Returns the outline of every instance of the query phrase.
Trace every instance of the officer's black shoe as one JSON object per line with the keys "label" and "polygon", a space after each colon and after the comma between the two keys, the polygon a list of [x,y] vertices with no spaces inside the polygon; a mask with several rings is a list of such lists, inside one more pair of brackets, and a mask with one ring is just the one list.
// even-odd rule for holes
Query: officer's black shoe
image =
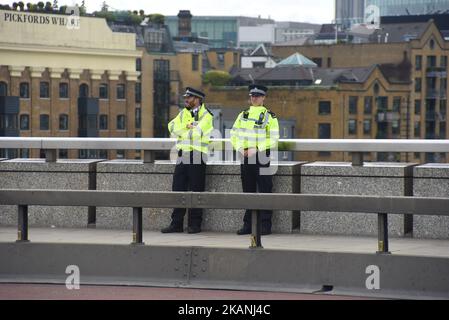
{"label": "officer's black shoe", "polygon": [[237,231],[237,235],[244,235],[251,234],[251,229],[249,228],[244,227],[242,228]]}
{"label": "officer's black shoe", "polygon": [[161,232],[164,233],[181,233],[183,232],[183,228],[184,227],[180,226],[173,225],[172,224],[167,227],[162,229]]}
{"label": "officer's black shoe", "polygon": [[188,232],[190,234],[200,233],[201,232],[201,228],[199,227],[188,227],[187,233]]}

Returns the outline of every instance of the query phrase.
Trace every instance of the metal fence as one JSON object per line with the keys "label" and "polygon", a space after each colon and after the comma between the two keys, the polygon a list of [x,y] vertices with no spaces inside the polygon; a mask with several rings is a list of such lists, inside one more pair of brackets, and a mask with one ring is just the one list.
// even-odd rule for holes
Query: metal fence
{"label": "metal fence", "polygon": [[[64,138],[42,137],[0,137],[0,149],[38,149],[45,150],[46,157],[46,161],[51,162],[57,161],[57,149],[81,149],[114,150],[118,149],[125,150],[143,150],[143,161],[147,163],[155,161],[154,152],[164,150],[171,150],[175,147],[176,139],[162,138]],[[430,140],[378,139],[279,139],[278,151],[293,151],[350,152],[352,153],[352,164],[358,166],[363,165],[363,154],[366,152],[432,152],[449,153],[449,140]],[[210,149],[218,151],[223,150],[233,150],[229,139],[211,139]]]}
{"label": "metal fence", "polygon": [[28,242],[28,206],[33,205],[56,206],[88,206],[111,207],[133,207],[133,223],[132,244],[139,245],[143,244],[143,235],[142,214],[143,208],[171,208],[175,207],[211,209],[252,209],[252,232],[250,236],[250,249],[262,248],[261,233],[261,222],[258,210],[326,211],[339,212],[353,212],[361,214],[378,213],[378,253],[389,253],[388,224],[388,214],[411,214],[449,216],[449,198],[391,197],[368,196],[327,195],[291,194],[226,193],[196,192],[146,192],[100,191],[93,190],[85,191],[28,190],[9,189],[11,190],[0,190],[0,205],[18,205],[18,242]]}

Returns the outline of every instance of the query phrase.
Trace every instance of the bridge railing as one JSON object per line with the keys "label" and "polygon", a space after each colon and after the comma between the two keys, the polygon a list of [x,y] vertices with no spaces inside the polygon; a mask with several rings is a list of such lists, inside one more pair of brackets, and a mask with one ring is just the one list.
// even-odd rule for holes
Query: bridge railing
{"label": "bridge railing", "polygon": [[188,209],[196,208],[209,209],[247,209],[252,210],[252,232],[250,236],[250,249],[262,248],[261,233],[261,221],[258,210],[287,210],[310,211],[352,212],[360,214],[378,213],[378,253],[389,253],[388,220],[388,214],[411,214],[449,216],[449,198],[365,196],[303,194],[279,194],[200,192],[147,192],[105,191],[88,190],[84,191],[34,190],[5,189],[0,191],[0,205],[18,205],[18,242],[28,242],[28,206],[32,205],[55,206],[88,206],[111,207],[133,207],[133,220],[132,245],[143,245],[143,231],[142,216],[143,208],[169,208],[180,207]]}
{"label": "bridge railing", "polygon": [[[0,149],[40,149],[45,150],[46,157],[46,161],[53,162],[57,160],[57,149],[81,149],[114,150],[118,149],[125,150],[143,150],[143,161],[147,163],[155,162],[155,151],[166,150],[173,150],[176,143],[176,139],[164,138],[66,138],[44,137],[0,137]],[[363,165],[363,154],[366,152],[428,152],[449,153],[449,140],[419,140],[397,139],[279,139],[278,151],[296,151],[307,152],[311,151],[346,152],[352,152],[352,164],[358,166]],[[212,139],[210,146],[210,150],[232,150],[232,146],[229,139]]]}

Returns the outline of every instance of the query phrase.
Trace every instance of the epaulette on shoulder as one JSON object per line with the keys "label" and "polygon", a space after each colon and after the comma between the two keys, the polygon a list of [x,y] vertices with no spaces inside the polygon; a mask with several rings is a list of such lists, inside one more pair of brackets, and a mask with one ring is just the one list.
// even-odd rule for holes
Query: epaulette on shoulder
{"label": "epaulette on shoulder", "polygon": [[204,108],[210,113],[208,114],[211,114],[214,118],[214,115],[211,110],[207,107]]}
{"label": "epaulette on shoulder", "polygon": [[267,110],[267,111],[271,116],[272,118],[276,118],[276,114],[270,110]]}

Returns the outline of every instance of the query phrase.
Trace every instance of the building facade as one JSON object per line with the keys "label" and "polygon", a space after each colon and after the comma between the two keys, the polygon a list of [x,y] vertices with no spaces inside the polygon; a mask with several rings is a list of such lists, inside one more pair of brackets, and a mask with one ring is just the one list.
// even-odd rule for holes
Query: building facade
{"label": "building facade", "polygon": [[[411,110],[405,119],[406,127],[402,126],[400,138],[429,139],[447,139],[449,135],[447,124],[448,119],[447,112],[447,97],[449,93],[447,83],[448,66],[447,61],[449,54],[449,42],[443,38],[436,25],[431,20],[418,36],[406,41],[387,43],[345,44],[323,46],[282,47],[278,46],[273,48],[273,55],[281,57],[286,57],[297,51],[310,58],[315,62],[319,62],[323,68],[339,68],[362,67],[378,64],[386,64],[385,72],[389,72],[388,65],[400,64],[405,60],[410,62],[409,72],[400,71],[395,77],[402,81],[408,81],[408,97],[405,101],[407,110]],[[409,160],[424,162],[444,162],[448,160],[447,155],[431,153],[425,154],[407,154]],[[393,109],[393,105],[389,101],[387,109]],[[400,79],[405,75],[407,79]],[[389,121],[393,121],[391,117]]]}
{"label": "building facade", "polygon": [[[134,137],[136,133],[135,116],[137,107],[135,101],[135,89],[140,73],[136,69],[136,60],[142,56],[136,49],[134,34],[115,33],[108,27],[104,19],[80,17],[78,26],[71,28],[68,20],[69,16],[63,15],[10,11],[2,11],[0,13],[0,80],[1,94],[6,97],[3,101],[5,111],[6,102],[14,100],[13,104],[9,103],[9,114],[3,112],[3,118],[16,119],[14,122],[2,120],[2,127],[9,130],[2,135],[32,137],[41,136],[64,137]],[[60,150],[59,157],[88,157],[89,150],[72,151]],[[21,150],[19,154],[9,154],[3,150],[4,156],[40,157],[39,150]],[[100,150],[100,156],[106,156]]]}

